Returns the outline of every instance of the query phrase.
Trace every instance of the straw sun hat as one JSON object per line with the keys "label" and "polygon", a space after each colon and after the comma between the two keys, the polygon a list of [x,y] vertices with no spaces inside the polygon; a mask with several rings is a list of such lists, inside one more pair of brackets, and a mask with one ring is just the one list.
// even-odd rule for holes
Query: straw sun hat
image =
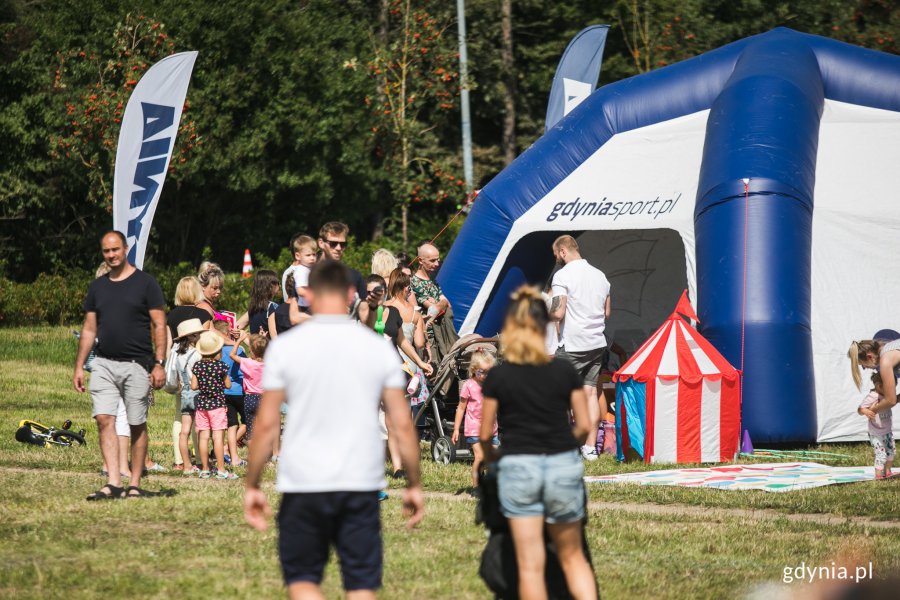
{"label": "straw sun hat", "polygon": [[189,335],[196,333],[200,333],[204,331],[204,328],[200,320],[196,318],[188,319],[180,323],[177,327],[177,336],[174,340],[179,340]]}
{"label": "straw sun hat", "polygon": [[201,335],[196,345],[196,348],[202,356],[212,356],[217,354],[222,349],[224,342],[221,336],[217,333],[213,331],[204,331]]}

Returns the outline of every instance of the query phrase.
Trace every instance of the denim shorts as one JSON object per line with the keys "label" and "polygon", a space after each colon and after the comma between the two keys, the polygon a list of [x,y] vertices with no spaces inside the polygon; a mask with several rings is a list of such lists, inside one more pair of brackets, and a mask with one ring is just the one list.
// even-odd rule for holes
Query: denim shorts
{"label": "denim shorts", "polygon": [[498,483],[501,512],[506,518],[544,516],[547,523],[567,523],[576,522],[585,518],[585,492],[583,480],[584,469],[580,453],[575,449],[556,454],[516,454],[503,456],[498,463]]}
{"label": "denim shorts", "polygon": [[[480,439],[479,436],[467,436],[465,439],[468,444],[473,445],[480,443]],[[500,441],[499,437],[495,435],[492,439],[492,446],[500,446]]]}

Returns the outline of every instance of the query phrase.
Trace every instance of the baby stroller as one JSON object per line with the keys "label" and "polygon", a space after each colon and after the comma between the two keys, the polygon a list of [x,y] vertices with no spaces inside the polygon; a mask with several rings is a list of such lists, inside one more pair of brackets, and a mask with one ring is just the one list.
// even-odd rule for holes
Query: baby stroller
{"label": "baby stroller", "polygon": [[458,438],[458,443],[454,445],[451,438],[453,431],[455,413],[459,402],[459,391],[461,382],[468,378],[469,363],[474,352],[478,350],[484,350],[498,357],[499,338],[484,338],[476,334],[469,334],[460,338],[443,357],[439,366],[431,381],[431,394],[428,401],[418,406],[414,415],[414,425],[425,432],[425,439],[431,440],[431,454],[434,461],[443,464],[449,464],[461,458],[471,458],[473,454],[463,435]]}

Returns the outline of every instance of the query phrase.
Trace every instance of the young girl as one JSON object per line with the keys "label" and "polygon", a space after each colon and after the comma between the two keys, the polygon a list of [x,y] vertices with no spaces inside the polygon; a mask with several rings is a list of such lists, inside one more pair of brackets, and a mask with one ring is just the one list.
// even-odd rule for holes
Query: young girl
{"label": "young girl", "polygon": [[[451,439],[454,445],[458,442],[462,422],[465,415],[464,435],[474,454],[474,460],[471,471],[474,490],[478,488],[478,473],[484,457],[482,449],[479,443],[479,433],[481,428],[483,395],[481,387],[486,378],[488,371],[496,364],[496,359],[490,354],[483,350],[478,350],[473,353],[469,367],[470,378],[464,383],[460,391],[460,399],[455,418],[454,429]],[[495,419],[493,426],[493,446],[499,446],[498,427]]]}
{"label": "young girl", "polygon": [[276,295],[280,295],[280,284],[277,274],[272,270],[261,269],[255,273],[251,287],[248,311],[237,320],[237,329],[244,329],[253,334],[268,334],[268,318],[277,309],[278,304],[272,300]]}
{"label": "young girl", "polygon": [[176,344],[173,349],[174,370],[177,374],[181,408],[181,427],[178,440],[179,453],[184,462],[183,475],[190,476],[201,472],[197,465],[192,465],[190,460],[189,441],[196,408],[195,404],[197,393],[192,387],[193,374],[193,367],[200,358],[196,345],[204,329],[200,319],[188,319],[178,325],[177,331],[178,335],[174,340]]}
{"label": "young girl", "polygon": [[891,471],[895,453],[895,447],[892,430],[892,414],[889,408],[873,414],[870,407],[876,404],[884,398],[883,391],[883,383],[880,374],[876,372],[871,377],[874,387],[859,406],[858,413],[869,418],[868,429],[870,442],[874,449],[875,457],[875,479],[883,479],[893,476]]}
{"label": "young girl", "polygon": [[191,389],[199,391],[195,400],[195,426],[199,435],[199,452],[201,459],[202,469],[199,475],[201,479],[209,479],[211,475],[209,464],[208,447],[210,434],[212,430],[213,447],[217,465],[216,478],[224,480],[238,479],[238,476],[225,470],[224,453],[224,435],[227,428],[227,413],[224,390],[231,387],[227,366],[220,360],[222,347],[224,343],[222,337],[213,331],[203,331],[196,344],[196,348],[202,358],[192,366]]}
{"label": "young girl", "polygon": [[[269,339],[264,335],[250,335],[244,331],[240,338],[231,351],[230,356],[235,363],[239,364],[239,368],[243,376],[244,394],[244,405],[246,420],[246,432],[244,438],[248,443],[251,439],[254,420],[260,402],[262,391],[261,383],[263,368],[263,356]],[[249,338],[249,346],[250,358],[238,356],[238,348]]]}

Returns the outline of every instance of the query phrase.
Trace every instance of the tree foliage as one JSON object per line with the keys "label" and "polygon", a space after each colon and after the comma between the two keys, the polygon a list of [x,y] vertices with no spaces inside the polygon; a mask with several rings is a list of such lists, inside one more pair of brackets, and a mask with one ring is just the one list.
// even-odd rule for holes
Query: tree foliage
{"label": "tree foliage", "polygon": [[390,0],[381,16],[382,26],[374,40],[374,51],[368,67],[375,84],[375,95],[366,97],[366,106],[372,106],[376,125],[372,128],[377,156],[383,160],[394,204],[400,213],[388,216],[388,225],[395,225],[398,215],[402,242],[408,243],[408,209],[410,204],[426,201],[440,203],[457,194],[465,183],[453,173],[459,162],[454,160],[455,154],[441,139],[451,115],[455,116],[458,107],[459,83],[458,58],[452,20],[440,3],[420,1],[414,5],[412,0]]}
{"label": "tree foliage", "polygon": [[[407,241],[435,234],[466,196],[461,179],[455,3],[424,0],[250,0],[210,4],[201,0],[0,0],[0,275],[31,282],[40,272],[65,274],[72,269],[96,267],[98,235],[110,226],[109,201],[120,114],[138,77],[163,55],[186,50],[199,51],[171,166],[151,231],[147,264],[158,267],[198,262],[206,247],[227,269],[238,270],[245,246],[257,255],[278,256],[294,232],[315,233],[324,220],[347,221],[362,252],[373,241],[398,250],[404,247],[402,216],[408,212]],[[503,135],[521,153],[542,134],[547,97],[558,60],[570,38],[591,23],[611,24],[600,85],[681,60],[779,25],[897,54],[900,14],[895,0],[617,0],[613,2],[521,0],[509,1],[511,41],[501,31],[503,3],[496,0],[466,0],[476,183],[483,185],[504,167]],[[510,106],[515,110],[510,137]]]}

